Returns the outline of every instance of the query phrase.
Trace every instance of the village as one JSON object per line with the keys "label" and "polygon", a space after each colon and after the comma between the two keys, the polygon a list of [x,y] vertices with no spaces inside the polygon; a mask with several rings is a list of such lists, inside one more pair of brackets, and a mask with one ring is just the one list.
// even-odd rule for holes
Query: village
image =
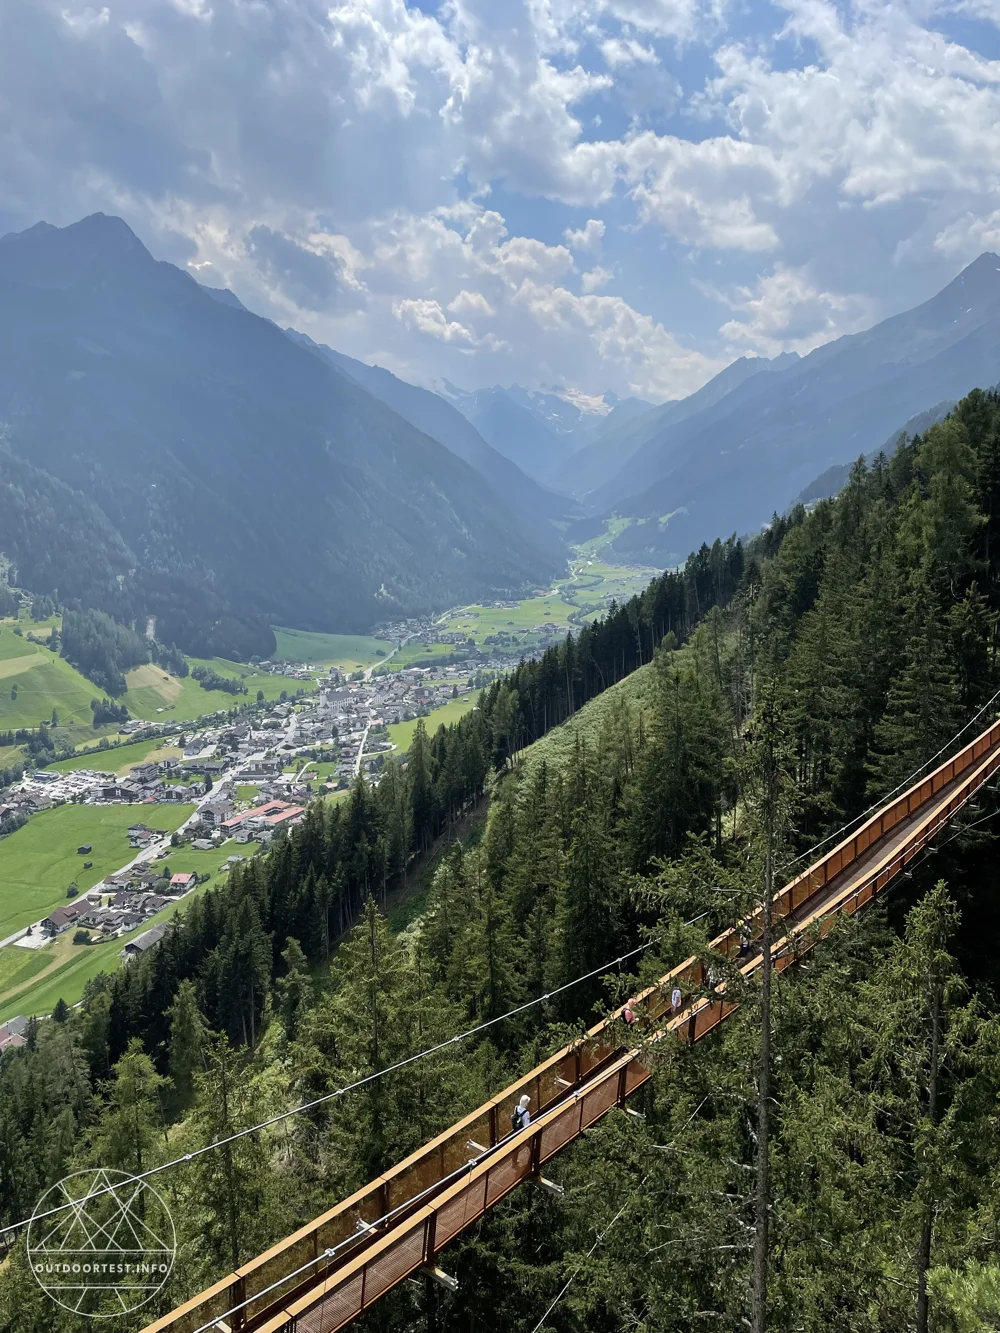
{"label": "village", "polygon": [[[207,881],[223,876],[303,820],[310,799],[342,800],[357,779],[378,785],[387,757],[397,752],[405,765],[414,720],[426,717],[430,733],[438,726],[434,715],[448,704],[462,712],[473,706],[480,690],[512,665],[512,636],[499,629],[478,645],[462,633],[449,632],[440,618],[402,622],[381,628],[387,649],[371,667],[353,671],[296,661],[254,662],[253,668],[288,681],[279,699],[248,698],[229,711],[211,713],[185,724],[131,720],[120,726],[121,740],[95,752],[91,762],[29,768],[18,782],[0,790],[0,836],[12,832],[41,813],[64,805],[129,808],[134,814],[123,840],[122,867],[87,885],[92,849],[86,841],[72,849],[80,859],[79,883],[51,888],[66,899],[0,942],[0,948],[54,949],[59,941],[113,948],[125,964],[156,948],[170,929],[175,911]],[[564,627],[538,624],[535,643],[514,648],[518,656],[533,657],[566,632]],[[0,1050],[24,1043],[23,1019],[0,1024]],[[518,604],[496,603],[494,615]],[[133,748],[138,761],[127,762]]]}
{"label": "village", "polygon": [[[286,698],[204,717],[184,730],[156,723],[130,726],[129,742],[95,754],[94,767],[37,768],[0,793],[0,825],[11,819],[16,827],[37,814],[65,804],[132,807],[136,817],[126,830],[132,859],[119,870],[91,884],[0,944],[38,950],[70,932],[81,942],[123,940],[120,954],[125,963],[156,947],[170,926],[162,914],[195,890],[209,875],[170,872],[170,861],[182,864],[185,852],[219,853],[218,873],[226,873],[304,818],[309,799],[345,793],[358,777],[377,785],[386,757],[399,749],[387,729],[426,715],[452,701],[466,699],[504,662],[479,653],[449,665],[411,666],[377,675],[371,670],[349,677],[333,667],[324,671],[301,664],[260,664],[294,683]],[[195,808],[172,833],[163,828],[156,811],[181,804]],[[429,625],[396,626],[401,643],[435,633]],[[130,766],[123,763],[133,742],[161,739],[159,748],[142,747],[143,759]],[[82,873],[90,867],[88,843],[77,847]],[[7,1039],[17,1044],[17,1033],[0,1033],[0,1049]]]}

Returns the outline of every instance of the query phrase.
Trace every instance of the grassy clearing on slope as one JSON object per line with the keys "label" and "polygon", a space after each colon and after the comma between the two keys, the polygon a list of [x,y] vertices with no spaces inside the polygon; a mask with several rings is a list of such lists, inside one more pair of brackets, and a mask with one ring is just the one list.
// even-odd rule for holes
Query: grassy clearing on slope
{"label": "grassy clearing on slope", "polygon": [[[433,735],[439,726],[452,724],[472,709],[478,701],[478,692],[473,692],[458,699],[454,699],[435,709],[422,719],[429,735]],[[388,738],[397,746],[400,753],[408,751],[417,728],[418,719],[393,724],[387,727]]]}
{"label": "grassy clearing on slope", "polygon": [[[66,805],[33,816],[24,827],[0,841],[0,939],[37,920],[66,901],[66,888],[75,880],[83,892],[127,864],[135,854],[128,845],[127,828],[140,820],[158,828],[173,832],[191,813],[194,806],[161,804],[153,806],[98,806]],[[77,846],[90,843],[93,851],[85,855],[77,855]],[[93,861],[92,868],[84,872],[83,861]]]}
{"label": "grassy clearing on slope", "polygon": [[641,712],[649,714],[654,704],[655,690],[655,678],[651,664],[646,664],[590,701],[569,720],[551,731],[524,751],[522,757],[523,771],[528,772],[542,759],[554,765],[562,765],[570,760],[578,735],[591,747],[596,745],[603,730],[622,708],[627,710],[635,725]]}
{"label": "grassy clearing on slope", "polygon": [[409,667],[446,664],[454,658],[465,654],[456,652],[456,646],[448,643],[410,643],[401,648],[382,668],[385,672],[397,672]]}
{"label": "grassy clearing on slope", "polygon": [[179,758],[183,752],[179,747],[159,738],[155,738],[104,750],[97,749],[79,754],[74,757],[47,765],[50,771],[63,772],[89,769],[101,772],[109,772],[121,776],[127,775],[131,767],[151,759],[157,762],[168,759]]}
{"label": "grassy clearing on slope", "polygon": [[219,711],[227,711],[240,702],[254,702],[259,690],[267,700],[278,699],[284,690],[291,696],[300,688],[310,692],[316,687],[306,682],[298,682],[256,671],[247,665],[219,658],[209,659],[189,658],[192,667],[204,666],[227,678],[241,680],[247,687],[248,695],[234,695],[222,690],[206,690],[191,676],[181,679],[167,673],[156,665],[148,664],[127,673],[128,693],[122,697],[134,717],[152,721],[192,721],[203,715]]}
{"label": "grassy clearing on slope", "polygon": [[392,643],[372,636],[332,634],[280,628],[275,628],[277,647],[275,654],[275,661],[297,662],[321,666],[333,666],[350,671],[362,669],[372,665],[392,650]]}
{"label": "grassy clearing on slope", "polygon": [[101,692],[63,659],[46,647],[14,635],[9,626],[0,628],[0,730],[38,727],[41,722],[49,723],[54,709],[58,712],[60,723],[92,723],[92,716],[90,701]]}
{"label": "grassy clearing on slope", "polygon": [[584,556],[594,557],[600,550],[609,545],[623,532],[632,525],[635,520],[631,518],[622,518],[615,516],[606,522],[605,529],[601,534],[579,545],[576,549]]}

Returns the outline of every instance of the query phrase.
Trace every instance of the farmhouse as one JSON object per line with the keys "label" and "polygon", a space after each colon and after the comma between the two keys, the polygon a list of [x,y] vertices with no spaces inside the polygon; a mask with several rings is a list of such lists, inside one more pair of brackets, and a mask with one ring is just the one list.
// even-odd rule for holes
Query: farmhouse
{"label": "farmhouse", "polygon": [[166,926],[156,926],[138,936],[133,940],[128,942],[120,952],[122,958],[129,961],[146,953],[161,941],[166,932]]}
{"label": "farmhouse", "polygon": [[171,891],[185,892],[192,887],[195,881],[195,875],[192,873],[179,873],[173,875],[170,882]]}

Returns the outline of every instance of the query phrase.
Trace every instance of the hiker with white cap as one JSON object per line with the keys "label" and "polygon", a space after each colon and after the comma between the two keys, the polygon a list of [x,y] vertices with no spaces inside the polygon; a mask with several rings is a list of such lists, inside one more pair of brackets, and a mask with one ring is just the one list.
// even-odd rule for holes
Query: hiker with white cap
{"label": "hiker with white cap", "polygon": [[512,1129],[516,1133],[530,1124],[530,1112],[528,1108],[531,1099],[527,1094],[523,1094],[512,1111],[511,1116]]}

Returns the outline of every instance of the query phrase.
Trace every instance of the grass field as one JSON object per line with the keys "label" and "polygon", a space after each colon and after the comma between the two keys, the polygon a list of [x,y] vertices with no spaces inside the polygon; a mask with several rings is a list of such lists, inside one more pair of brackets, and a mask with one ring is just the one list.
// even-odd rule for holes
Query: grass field
{"label": "grass field", "polygon": [[[160,804],[153,807],[65,805],[33,816],[24,827],[0,841],[0,939],[35,921],[66,900],[66,889],[75,879],[82,893],[129,862],[135,854],[128,845],[127,828],[140,819],[171,832],[190,815],[193,806]],[[85,856],[77,855],[76,847],[88,843],[93,851]],[[85,859],[93,862],[91,870],[82,870]]]}
{"label": "grass field", "polygon": [[183,752],[177,747],[159,738],[155,738],[104,750],[96,749],[89,753],[79,754],[70,759],[55,762],[47,766],[52,771],[64,772],[88,769],[125,776],[132,766],[140,764],[151,758],[156,761],[180,757]]}
{"label": "grass field", "polygon": [[[0,1021],[15,1015],[42,1015],[51,1013],[60,997],[72,1005],[82,997],[86,985],[94,976],[122,965],[119,952],[128,941],[156,924],[161,924],[189,906],[195,897],[226,877],[220,869],[229,855],[246,853],[246,849],[232,841],[211,852],[180,850],[168,858],[172,873],[190,872],[210,875],[210,879],[179,901],[171,904],[140,927],[114,940],[90,946],[72,945],[72,929],[58,937],[54,943],[37,952],[9,946],[0,950]],[[23,955],[29,962],[23,965],[17,955]]]}
{"label": "grass field", "polygon": [[353,671],[371,666],[392,650],[392,643],[371,636],[328,634],[289,629],[276,628],[277,649],[275,655],[275,661],[297,662],[319,666],[335,666],[342,670]]}
{"label": "grass field", "polygon": [[283,770],[285,775],[296,775],[299,771],[303,771],[303,781],[308,782],[327,781],[334,777],[338,764],[334,761],[306,761],[306,763],[297,765],[293,763]]}
{"label": "grass field", "polygon": [[389,672],[396,672],[408,667],[425,665],[426,661],[437,662],[457,656],[455,645],[444,643],[425,644],[421,643],[412,643],[404,646],[385,664],[384,671]]}
{"label": "grass field", "polygon": [[[458,699],[452,700],[431,712],[422,719],[429,735],[433,735],[439,726],[453,723],[473,708],[478,700],[478,693],[473,692]],[[388,737],[397,746],[400,753],[404,753],[408,750],[416,731],[418,718],[387,726]]]}
{"label": "grass field", "polygon": [[67,662],[45,647],[15,635],[10,627],[11,621],[0,626],[0,729],[37,728],[41,721],[49,722],[54,708],[58,712],[60,723],[92,723],[90,701],[101,693]]}
{"label": "grass field", "polygon": [[640,712],[645,714],[647,729],[649,725],[649,713],[653,706],[656,681],[651,664],[646,664],[590,701],[567,722],[553,729],[544,737],[525,750],[522,756],[522,773],[530,773],[533,766],[543,759],[554,765],[562,765],[570,759],[578,736],[591,747],[596,746],[602,730],[620,710],[624,710],[636,726]]}
{"label": "grass field", "polygon": [[291,697],[298,688],[315,689],[305,682],[297,682],[255,671],[247,665],[220,659],[191,659],[191,666],[207,666],[224,677],[241,679],[248,688],[248,696],[233,695],[221,690],[204,690],[193,677],[180,678],[170,675],[154,664],[148,664],[127,673],[128,692],[123,699],[134,717],[154,721],[192,721],[205,714],[223,710],[227,711],[236,703],[255,699],[260,690],[268,700],[278,699],[284,689]]}
{"label": "grass field", "polygon": [[536,624],[552,624],[564,628],[569,625],[571,616],[576,608],[557,594],[546,597],[525,599],[512,608],[497,608],[474,604],[463,608],[452,617],[444,627],[448,632],[465,634],[479,643],[500,631],[519,634],[532,630]]}
{"label": "grass field", "polygon": [[587,619],[606,610],[612,599],[620,603],[644,591],[650,582],[662,572],[655,568],[610,565],[593,556],[583,556],[571,562],[571,575],[569,579],[560,581],[558,585],[565,600],[583,614],[573,619]]}

